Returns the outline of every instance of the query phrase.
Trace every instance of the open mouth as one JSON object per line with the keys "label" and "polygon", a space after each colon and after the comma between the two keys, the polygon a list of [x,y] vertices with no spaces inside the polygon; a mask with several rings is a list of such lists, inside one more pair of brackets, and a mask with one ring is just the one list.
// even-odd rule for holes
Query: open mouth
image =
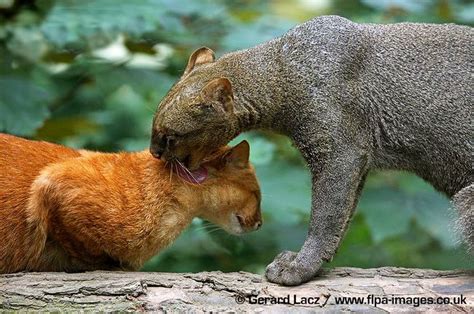
{"label": "open mouth", "polygon": [[170,162],[170,166],[172,171],[178,175],[178,176],[187,181],[194,184],[200,184],[206,180],[208,176],[208,172],[206,168],[202,166],[201,166],[195,170],[191,171],[186,167],[184,162],[180,162],[179,160],[175,159],[171,161]]}

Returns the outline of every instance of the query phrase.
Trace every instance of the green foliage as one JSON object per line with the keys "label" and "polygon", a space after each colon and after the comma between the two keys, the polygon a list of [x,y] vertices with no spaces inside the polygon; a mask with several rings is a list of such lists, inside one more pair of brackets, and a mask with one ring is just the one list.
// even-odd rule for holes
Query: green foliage
{"label": "green foliage", "polygon": [[22,78],[16,78],[13,76],[0,76],[0,111],[2,114],[0,117],[0,129],[6,130],[13,133],[21,135],[32,135],[37,128],[40,127],[44,120],[49,117],[47,103],[50,97],[47,91],[37,86],[30,81]]}
{"label": "green foliage", "polygon": [[[338,14],[357,21],[386,23],[399,21],[452,22],[470,24],[474,23],[474,6],[467,1],[426,0],[417,2],[402,0],[382,1],[360,0],[304,1],[271,1],[241,0],[237,1],[109,0],[93,0],[0,1],[0,131],[32,138],[53,141],[76,147],[109,151],[145,149],[149,142],[152,116],[157,104],[181,73],[191,51],[202,45],[211,47],[219,53],[249,47],[279,35],[298,22],[322,14]],[[300,155],[285,137],[264,132],[252,132],[239,137],[234,143],[244,138],[251,143],[251,159],[256,167],[263,193],[264,226],[259,232],[240,237],[233,237],[197,219],[187,231],[167,250],[150,261],[144,269],[166,271],[247,270],[261,273],[276,254],[285,249],[298,250],[305,239],[309,217],[311,191],[309,174]],[[468,260],[452,234],[451,215],[448,201],[420,179],[405,173],[383,172],[370,174],[355,216],[340,249],[331,266],[342,265],[368,267],[387,265],[442,268],[468,267]]]}

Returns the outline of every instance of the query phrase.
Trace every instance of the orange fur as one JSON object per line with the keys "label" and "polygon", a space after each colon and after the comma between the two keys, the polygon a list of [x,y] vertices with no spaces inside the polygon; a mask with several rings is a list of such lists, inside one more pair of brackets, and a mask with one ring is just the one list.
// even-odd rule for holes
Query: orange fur
{"label": "orange fur", "polygon": [[261,224],[260,203],[260,192],[253,168],[248,162],[248,144],[225,149],[220,151],[204,164],[210,175],[201,185],[192,185],[171,172],[163,162],[154,158],[147,152],[107,154],[78,151],[50,143],[31,141],[0,133],[0,238],[0,273],[23,271],[77,271],[99,269],[122,269],[137,270],[147,260],[172,242],[194,217],[203,217],[234,233],[254,230]]}

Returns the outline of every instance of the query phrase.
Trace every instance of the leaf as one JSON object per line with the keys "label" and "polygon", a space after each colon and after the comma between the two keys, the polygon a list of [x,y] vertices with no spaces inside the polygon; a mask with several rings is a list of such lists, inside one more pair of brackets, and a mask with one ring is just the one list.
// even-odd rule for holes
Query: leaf
{"label": "leaf", "polygon": [[262,191],[262,207],[265,212],[271,213],[272,217],[274,221],[286,225],[293,225],[301,222],[302,213],[308,215],[311,208],[311,182],[308,169],[279,161],[265,165],[261,165],[256,167],[258,177]]}
{"label": "leaf", "polygon": [[470,3],[459,7],[455,14],[458,20],[459,18],[460,22],[473,24],[474,22],[474,3]]}
{"label": "leaf", "polygon": [[169,12],[183,16],[188,16],[198,14],[204,17],[215,17],[221,15],[226,8],[222,5],[211,0],[202,0],[198,1],[188,0],[181,1],[169,0],[161,0],[159,5],[166,7]]}
{"label": "leaf", "polygon": [[290,22],[282,19],[278,19],[273,17],[266,16],[259,19],[252,24],[243,24],[238,22],[233,25],[232,30],[222,41],[223,45],[226,50],[234,50],[248,48],[279,36],[289,30],[295,23]]}
{"label": "leaf", "polygon": [[31,136],[38,129],[49,116],[48,103],[51,99],[50,93],[46,90],[25,79],[12,77],[0,76],[0,132],[5,132],[25,136]]}
{"label": "leaf", "polygon": [[429,7],[433,5],[434,1],[432,0],[420,0],[416,1],[408,0],[361,0],[362,3],[366,5],[374,8],[380,10],[388,10],[396,8],[402,9],[411,12],[422,12],[426,11]]}
{"label": "leaf", "polygon": [[73,117],[60,117],[46,120],[42,127],[38,129],[35,138],[47,141],[58,142],[65,138],[87,134],[92,134],[100,131],[100,130],[97,124],[84,117],[75,116]]}
{"label": "leaf", "polygon": [[250,147],[250,160],[253,165],[265,165],[271,163],[274,157],[275,152],[276,148],[275,144],[264,137],[259,135],[255,133],[248,133],[239,136],[230,142],[229,145],[233,146],[239,143],[243,140],[248,140]]}
{"label": "leaf", "polygon": [[[88,46],[92,48],[102,47],[114,40],[118,34],[126,34],[138,38],[145,34],[158,34],[172,41],[179,37],[179,43],[188,42],[196,43],[196,34],[209,34],[209,29],[213,29],[221,25],[218,21],[227,15],[225,7],[209,0],[197,2],[193,1],[149,0],[126,1],[108,0],[95,1],[91,0],[76,1],[64,0],[56,3],[43,23],[41,29],[46,38],[55,45],[59,47],[70,46],[76,46],[83,49]],[[198,37],[201,44],[206,37]],[[203,21],[195,25],[192,21]],[[213,23],[209,23],[212,19]]]}
{"label": "leaf", "polygon": [[415,196],[413,198],[414,215],[416,218],[417,223],[427,231],[445,247],[450,249],[459,246],[457,242],[457,230],[454,226],[456,217],[447,198],[434,190],[435,189],[425,183],[425,191],[419,193]]}
{"label": "leaf", "polygon": [[370,227],[375,242],[379,243],[387,238],[399,235],[407,232],[410,222],[414,219],[434,237],[442,243],[445,247],[450,248],[455,246],[455,236],[452,231],[452,220],[449,213],[449,202],[445,197],[435,191],[433,187],[415,175],[395,171],[372,174],[368,179],[361,197],[358,208],[365,215],[367,223]]}
{"label": "leaf", "polygon": [[41,26],[42,32],[51,42],[60,47],[70,44],[79,44],[84,45],[84,39],[92,40],[92,46],[97,47],[103,46],[115,38],[117,34],[121,32],[131,34],[138,35],[155,30],[157,28],[160,16],[164,13],[163,7],[161,5],[162,1],[156,0],[125,1],[107,0],[95,1],[91,0],[73,1],[63,0],[56,3]]}
{"label": "leaf", "polygon": [[389,187],[382,187],[384,188],[371,189],[364,191],[361,197],[358,208],[364,215],[372,233],[373,238],[376,243],[378,243],[388,237],[398,235],[407,231],[411,220],[413,216],[413,212],[408,199],[401,193]]}
{"label": "leaf", "polygon": [[[340,247],[334,259],[330,264],[330,267],[344,266],[361,267],[370,267],[384,258],[379,249],[373,244],[370,227],[366,224],[363,213],[356,213],[353,218],[348,228],[347,233],[343,239]],[[374,254],[377,249],[378,254]]]}
{"label": "leaf", "polygon": [[47,52],[48,48],[46,43],[41,33],[37,29],[18,27],[16,28],[12,28],[11,35],[12,36],[7,45],[9,50],[15,54],[23,57],[31,62],[35,62],[39,61],[42,56]]}

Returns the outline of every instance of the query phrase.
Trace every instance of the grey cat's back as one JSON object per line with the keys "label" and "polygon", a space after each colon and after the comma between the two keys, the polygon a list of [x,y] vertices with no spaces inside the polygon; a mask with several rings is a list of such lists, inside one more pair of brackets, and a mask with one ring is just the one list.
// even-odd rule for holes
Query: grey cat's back
{"label": "grey cat's back", "polygon": [[362,25],[370,44],[364,57],[370,62],[366,62],[362,77],[370,88],[387,88],[383,91],[398,96],[392,103],[401,102],[400,110],[414,110],[428,114],[441,110],[450,115],[463,108],[467,105],[472,105],[472,96],[474,56],[474,30],[469,27],[450,24],[439,25],[429,24],[402,23],[385,25]]}
{"label": "grey cat's back", "polygon": [[416,23],[381,24],[358,24],[337,16],[327,16],[314,19],[296,27],[283,37],[282,54],[290,84],[303,83],[307,92],[299,96],[302,103],[308,103],[318,109],[326,104],[318,104],[320,99],[336,99],[334,105],[352,113],[351,117],[367,135],[365,140],[371,151],[373,167],[401,169],[412,171],[429,181],[439,190],[451,196],[473,181],[472,138],[474,131],[472,122],[474,46],[474,31],[471,27],[448,24],[437,25]]}
{"label": "grey cat's back", "polygon": [[[451,196],[472,181],[472,148],[469,142],[474,132],[472,121],[473,89],[474,32],[470,27],[448,24],[444,25],[401,23],[381,26],[366,25],[364,28],[371,40],[371,49],[367,56],[370,62],[362,76],[361,89],[366,96],[361,99],[368,105],[376,106],[379,111],[377,130],[382,138],[381,153],[395,155],[397,166],[415,172],[432,183],[435,187]],[[385,166],[386,157],[380,155],[381,165]]]}

